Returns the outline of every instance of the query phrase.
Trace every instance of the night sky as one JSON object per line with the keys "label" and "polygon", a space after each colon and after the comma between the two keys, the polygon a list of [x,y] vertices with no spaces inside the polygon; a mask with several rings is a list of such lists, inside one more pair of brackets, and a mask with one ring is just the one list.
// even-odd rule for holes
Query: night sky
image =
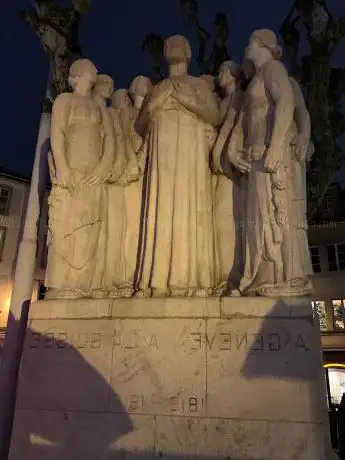
{"label": "night sky", "polygon": [[[30,0],[0,0],[0,53],[2,66],[1,79],[2,101],[0,167],[20,175],[29,176],[31,172],[42,101],[44,96],[48,71],[48,61],[39,40],[28,24],[17,19],[17,10],[30,6]],[[82,20],[81,35],[81,43],[84,54],[94,62],[101,73],[107,73],[114,77],[116,88],[127,87],[135,76],[141,74],[149,74],[149,61],[141,46],[144,36],[151,31],[165,37],[178,33],[185,35],[190,39],[193,48],[196,53],[196,41],[190,31],[185,25],[179,8],[180,0],[93,0],[91,9]],[[230,51],[232,59],[241,62],[244,48],[251,32],[257,28],[270,28],[277,30],[291,7],[293,0],[200,0],[201,24],[212,32],[215,13],[221,10],[228,15],[230,26]],[[331,10],[337,17],[345,15],[344,0],[329,0],[328,4]],[[341,62],[344,62],[345,50],[343,45]],[[62,6],[69,4],[68,0],[59,2]]]}

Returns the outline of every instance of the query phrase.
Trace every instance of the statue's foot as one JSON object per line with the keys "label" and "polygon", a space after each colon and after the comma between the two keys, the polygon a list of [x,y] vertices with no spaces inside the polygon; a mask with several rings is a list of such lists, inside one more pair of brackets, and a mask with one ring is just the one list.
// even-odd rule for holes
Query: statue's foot
{"label": "statue's foot", "polygon": [[109,295],[109,294],[108,290],[104,289],[96,289],[91,292],[91,298],[96,299],[103,299],[108,297]]}
{"label": "statue's foot", "polygon": [[299,280],[291,280],[290,282],[277,285],[273,286],[265,286],[257,289],[255,293],[259,296],[272,297],[288,297],[303,296],[307,296],[311,295],[313,291],[311,282],[308,280],[297,279]]}
{"label": "statue's foot", "polygon": [[232,289],[230,290],[228,295],[231,297],[241,297],[242,295],[242,294],[239,289]]}
{"label": "statue's foot", "polygon": [[48,288],[45,294],[44,299],[45,300],[69,299],[75,299],[86,298],[87,296],[86,294],[79,290],[62,289],[52,288]]}
{"label": "statue's foot", "polygon": [[145,289],[139,289],[139,290],[134,292],[134,297],[141,298],[148,298],[152,297],[152,290],[149,288]]}
{"label": "statue's foot", "polygon": [[163,298],[170,297],[171,295],[170,289],[166,288],[168,289],[153,288],[155,289],[152,289],[152,297],[155,298]]}

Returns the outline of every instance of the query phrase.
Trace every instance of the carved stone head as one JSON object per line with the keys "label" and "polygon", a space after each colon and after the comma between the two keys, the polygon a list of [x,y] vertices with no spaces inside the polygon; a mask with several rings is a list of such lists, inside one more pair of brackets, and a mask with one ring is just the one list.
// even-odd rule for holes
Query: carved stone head
{"label": "carved stone head", "polygon": [[132,106],[132,104],[127,90],[125,89],[118,89],[112,94],[111,99],[111,104],[113,108],[118,109],[126,109]]}
{"label": "carved stone head", "polygon": [[76,90],[77,86],[82,85],[86,90],[90,90],[96,82],[97,78],[97,70],[94,64],[90,60],[86,59],[79,59],[74,62],[71,66],[69,72],[69,77],[68,81],[73,90]]}
{"label": "carved stone head", "polygon": [[93,88],[93,94],[98,96],[102,98],[103,99],[109,99],[113,93],[114,91],[114,83],[113,79],[109,76],[104,74],[99,74],[97,77],[96,82]]}
{"label": "carved stone head", "polygon": [[276,34],[272,31],[268,29],[260,29],[255,31],[254,31],[250,37],[248,45],[245,52],[245,57],[255,62],[255,61],[260,54],[269,52],[273,59],[279,60],[282,55],[282,48],[278,44],[278,40]]}
{"label": "carved stone head", "polygon": [[175,35],[166,39],[164,43],[164,56],[166,60],[169,64],[180,63],[190,63],[192,55],[190,45],[188,41],[184,36],[179,35]]}
{"label": "carved stone head", "polygon": [[219,86],[224,89],[228,87],[229,86],[234,86],[237,80],[241,78],[242,74],[241,69],[239,65],[233,61],[224,61],[220,67],[218,77]]}
{"label": "carved stone head", "polygon": [[132,82],[129,89],[129,93],[133,100],[136,96],[138,96],[143,98],[152,91],[152,84],[149,78],[144,76],[137,76]]}

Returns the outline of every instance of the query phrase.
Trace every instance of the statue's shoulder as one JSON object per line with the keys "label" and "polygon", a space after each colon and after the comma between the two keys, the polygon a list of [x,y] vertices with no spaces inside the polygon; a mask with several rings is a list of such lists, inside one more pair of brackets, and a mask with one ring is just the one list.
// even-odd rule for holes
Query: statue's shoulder
{"label": "statue's shoulder", "polygon": [[54,102],[53,107],[55,107],[55,109],[59,107],[61,108],[65,107],[69,105],[73,102],[74,98],[74,94],[72,93],[61,93],[61,94],[57,96]]}
{"label": "statue's shoulder", "polygon": [[263,69],[263,74],[266,75],[271,75],[276,77],[277,78],[282,77],[280,78],[285,78],[289,79],[288,73],[286,68],[284,64],[280,61],[275,59],[270,60],[264,64]]}

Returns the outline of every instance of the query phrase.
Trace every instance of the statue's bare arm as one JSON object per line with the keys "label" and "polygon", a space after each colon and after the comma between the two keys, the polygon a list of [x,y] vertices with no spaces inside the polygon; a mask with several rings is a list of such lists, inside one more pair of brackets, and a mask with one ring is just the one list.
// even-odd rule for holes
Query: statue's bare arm
{"label": "statue's bare arm", "polygon": [[52,112],[51,127],[50,140],[56,171],[58,177],[65,174],[69,169],[69,168],[66,156],[66,132],[68,124],[68,120],[71,108],[70,94],[64,93],[57,97],[53,105]]}
{"label": "statue's bare arm", "polygon": [[263,74],[265,88],[271,98],[273,99],[275,106],[271,121],[272,125],[272,132],[270,145],[266,157],[265,164],[267,171],[272,172],[276,171],[283,158],[282,157],[285,146],[286,136],[294,117],[294,95],[285,66],[280,62],[273,59],[266,64]]}
{"label": "statue's bare arm", "polygon": [[297,127],[297,135],[294,141],[297,158],[299,160],[304,161],[305,159],[310,160],[310,158],[314,152],[314,147],[311,141],[311,122],[309,113],[306,107],[305,101],[299,84],[294,78],[290,78],[290,82],[293,89],[294,94],[295,106],[295,120]]}

